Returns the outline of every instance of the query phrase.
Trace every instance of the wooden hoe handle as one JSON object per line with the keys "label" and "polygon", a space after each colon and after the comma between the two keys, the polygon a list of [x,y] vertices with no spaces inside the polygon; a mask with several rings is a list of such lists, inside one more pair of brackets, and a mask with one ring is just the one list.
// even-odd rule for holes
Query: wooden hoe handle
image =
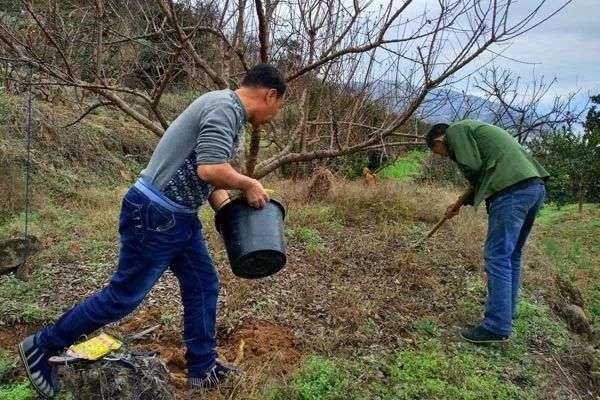
{"label": "wooden hoe handle", "polygon": [[[455,203],[452,209],[455,212],[457,212],[466,200],[472,195],[474,191],[474,187],[470,187],[462,193]],[[428,233],[425,238],[431,237],[445,222],[448,218],[445,214],[437,223]]]}

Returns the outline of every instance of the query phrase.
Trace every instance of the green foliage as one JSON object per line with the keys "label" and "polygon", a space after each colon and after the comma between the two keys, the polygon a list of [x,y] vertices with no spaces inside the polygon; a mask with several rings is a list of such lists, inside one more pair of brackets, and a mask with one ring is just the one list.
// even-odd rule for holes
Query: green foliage
{"label": "green foliage", "polygon": [[596,105],[600,105],[600,95],[590,96],[591,103],[593,104],[588,111],[584,125],[586,132],[592,132],[600,130],[600,110],[598,110]]}
{"label": "green foliage", "polygon": [[481,355],[466,352],[454,354],[443,349],[439,341],[430,340],[419,345],[414,349],[402,351],[397,355],[395,363],[387,367],[387,371],[393,384],[385,393],[384,398],[409,399],[429,398],[443,399],[533,399],[533,394],[528,390],[524,390],[510,381],[505,381],[498,364]]}
{"label": "green foliage", "polygon": [[173,329],[174,325],[174,322],[176,318],[172,313],[162,313],[159,320],[160,324],[162,325],[168,329]]}
{"label": "green foliage", "polygon": [[309,400],[342,399],[346,398],[357,399],[360,397],[353,395],[352,382],[348,373],[333,360],[329,360],[319,357],[312,357],[299,369],[291,376],[289,389],[285,390],[275,391],[271,393],[269,397],[274,400]]}
{"label": "green foliage", "polygon": [[600,201],[600,128],[581,134],[577,134],[564,127],[561,131],[543,133],[530,142],[529,146],[533,154],[548,171],[551,175],[547,185],[548,199],[563,204],[570,202],[587,200],[592,202]]}
{"label": "green foliage", "polygon": [[0,276],[0,307],[0,318],[23,322],[33,322],[46,320],[53,316],[51,311],[46,308],[39,305],[39,295],[45,293],[49,288],[50,283],[47,276],[41,273],[35,275],[28,281],[21,281],[10,275]]}
{"label": "green foliage", "polygon": [[593,325],[597,327],[600,326],[600,284],[595,284],[593,290],[589,296],[588,301],[587,309],[588,309],[592,316],[591,321]]}
{"label": "green foliage", "polygon": [[31,388],[29,381],[25,380],[18,383],[13,383],[5,385],[0,385],[0,399],[5,400],[30,400],[35,399],[36,394],[33,388]]}
{"label": "green foliage", "polygon": [[553,315],[548,308],[538,303],[522,300],[519,303],[516,316],[513,327],[515,334],[511,345],[518,353],[516,358],[521,357],[525,357],[526,353],[529,348],[544,349],[553,349],[566,348],[570,343],[570,337],[567,331],[562,324],[558,324],[548,316]]}
{"label": "green foliage", "polygon": [[[564,348],[570,344],[570,336],[562,324],[558,324],[551,317],[552,313],[548,308],[541,304],[521,298],[518,305],[517,312],[513,325],[513,334],[508,342],[501,345],[488,347],[488,352],[508,363],[517,361],[526,362],[528,351],[532,348],[538,350],[553,351]],[[466,324],[480,321],[483,307],[481,301],[487,295],[486,286],[482,278],[471,278],[467,283],[467,295],[461,301],[459,306]]]}
{"label": "green foliage", "polygon": [[302,227],[297,229],[287,229],[286,234],[293,240],[297,239],[305,243],[310,247],[316,248],[320,248],[324,246],[324,241],[319,232],[315,229]]}
{"label": "green foliage", "polygon": [[402,400],[425,399],[473,399],[534,399],[534,387],[521,387],[511,381],[525,382],[527,386],[533,386],[537,378],[534,366],[529,369],[522,365],[507,365],[507,360],[487,349],[480,349],[460,343],[445,347],[441,341],[433,339],[418,343],[415,348],[406,349],[391,353],[367,356],[351,359],[328,359],[320,357],[312,357],[291,375],[288,387],[272,388],[267,391],[267,398],[274,400],[362,399]]}
{"label": "green foliage", "polygon": [[442,332],[443,332],[439,325],[439,321],[438,321],[437,317],[425,317],[415,320],[414,327],[417,332],[425,333],[432,336],[441,336]]}
{"label": "green foliage", "polygon": [[423,160],[419,179],[423,181],[440,183],[452,186],[464,187],[467,182],[455,163],[450,158],[441,156],[431,153],[428,157]]}
{"label": "green foliage", "polygon": [[402,181],[409,180],[421,173],[422,166],[422,162],[428,154],[424,151],[414,150],[401,157],[392,165],[384,167],[377,175],[377,176],[385,178],[390,178]]}
{"label": "green foliage", "polygon": [[550,260],[560,275],[574,283],[582,292],[586,301],[586,307],[591,316],[591,322],[594,327],[600,327],[600,287],[597,283],[600,278],[598,268],[600,264],[600,204],[585,204],[583,216],[577,212],[578,205],[572,204],[560,208],[555,205],[547,205],[541,210],[539,218],[541,238]]}
{"label": "green foliage", "polygon": [[8,352],[0,348],[0,383],[5,382],[7,379],[9,374],[15,369],[16,365],[16,361],[10,359]]}
{"label": "green foliage", "polygon": [[[556,353],[570,346],[570,335],[563,326],[552,319],[552,314],[547,307],[533,301],[521,300],[514,324],[514,332],[509,342],[487,346],[474,346],[468,343],[431,338],[424,340],[424,336],[417,336],[416,346],[374,354],[359,354],[346,358],[334,358],[312,357],[291,375],[287,386],[267,389],[266,397],[272,400],[361,399],[400,400],[425,399],[471,400],[488,399],[533,399],[541,386],[545,384],[543,372],[528,356],[531,352]],[[424,317],[414,322],[415,331],[433,336],[441,336],[443,332],[436,318]],[[481,308],[479,300],[485,293],[485,287],[479,278],[476,282],[470,282],[466,301],[474,303],[468,307]]]}
{"label": "green foliage", "polygon": [[335,166],[342,176],[348,179],[352,179],[361,178],[363,169],[369,164],[369,160],[367,155],[363,153],[354,153],[349,155],[339,157],[335,159]]}

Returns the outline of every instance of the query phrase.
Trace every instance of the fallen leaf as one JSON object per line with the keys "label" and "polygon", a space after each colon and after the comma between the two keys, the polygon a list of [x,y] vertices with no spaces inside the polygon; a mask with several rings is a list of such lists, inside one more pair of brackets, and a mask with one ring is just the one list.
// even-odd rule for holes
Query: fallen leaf
{"label": "fallen leaf", "polygon": [[48,247],[52,245],[56,244],[57,240],[56,238],[52,237],[47,237],[43,239],[42,240],[42,244],[44,247]]}
{"label": "fallen leaf", "polygon": [[119,171],[122,177],[126,180],[128,180],[128,181],[133,179],[133,174],[129,171],[120,169]]}

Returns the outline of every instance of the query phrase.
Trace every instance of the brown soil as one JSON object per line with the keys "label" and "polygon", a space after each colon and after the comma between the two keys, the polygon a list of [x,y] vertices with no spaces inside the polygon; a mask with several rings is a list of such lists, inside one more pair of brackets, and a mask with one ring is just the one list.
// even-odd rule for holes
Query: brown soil
{"label": "brown soil", "polygon": [[[220,342],[217,348],[220,360],[226,364],[238,367],[243,371],[253,371],[260,370],[264,377],[278,378],[287,374],[296,367],[301,357],[301,353],[297,350],[292,336],[288,329],[264,320],[255,319],[246,321],[226,338],[217,340]],[[195,395],[187,389],[187,378],[185,360],[185,347],[182,341],[181,332],[160,328],[153,332],[148,339],[137,342],[133,347],[140,349],[156,351],[167,366],[172,384],[181,399],[190,399]],[[147,311],[142,311],[137,315],[129,320],[121,326],[122,334],[131,334],[153,325],[157,320],[156,315]]]}
{"label": "brown soil", "polygon": [[254,320],[246,323],[232,334],[230,339],[218,348],[222,360],[235,366],[240,366],[243,370],[246,366],[269,365],[264,371],[266,374],[278,376],[287,374],[296,366],[300,358],[300,353],[296,348],[293,337],[288,329],[263,320]]}

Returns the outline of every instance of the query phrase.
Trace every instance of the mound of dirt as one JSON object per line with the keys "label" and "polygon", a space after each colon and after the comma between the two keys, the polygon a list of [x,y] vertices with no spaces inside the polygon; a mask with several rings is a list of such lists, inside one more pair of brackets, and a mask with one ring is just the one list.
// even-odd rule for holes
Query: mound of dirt
{"label": "mound of dirt", "polygon": [[574,304],[570,304],[560,298],[552,303],[552,307],[556,313],[563,318],[572,332],[582,334],[586,334],[591,333],[591,329],[589,320],[583,309],[579,306]]}
{"label": "mound of dirt", "polygon": [[[281,376],[287,374],[298,365],[301,355],[297,349],[291,332],[285,328],[267,321],[256,319],[245,320],[237,328],[225,335],[217,334],[218,345],[217,349],[220,361],[239,368],[252,376],[257,370],[268,376]],[[176,330],[157,329],[147,340],[142,341],[136,346],[136,350],[149,350],[156,351],[168,371],[168,379],[175,390],[178,398],[185,399],[196,398],[187,388],[187,378],[185,356],[185,346],[182,340],[181,333]],[[153,313],[147,312],[129,320],[123,327],[129,332],[137,330],[141,327],[150,325],[155,321]]]}
{"label": "mound of dirt", "polygon": [[580,307],[584,307],[584,300],[583,296],[581,292],[571,281],[561,277],[557,277],[556,280],[557,288],[558,286],[560,296],[564,298],[568,302],[575,305]]}
{"label": "mound of dirt", "polygon": [[261,320],[256,320],[245,323],[237,330],[231,336],[223,346],[219,348],[220,357],[235,366],[263,366],[270,375],[280,375],[289,373],[297,364],[300,358],[300,353],[296,350],[293,337],[289,330],[277,325]]}

